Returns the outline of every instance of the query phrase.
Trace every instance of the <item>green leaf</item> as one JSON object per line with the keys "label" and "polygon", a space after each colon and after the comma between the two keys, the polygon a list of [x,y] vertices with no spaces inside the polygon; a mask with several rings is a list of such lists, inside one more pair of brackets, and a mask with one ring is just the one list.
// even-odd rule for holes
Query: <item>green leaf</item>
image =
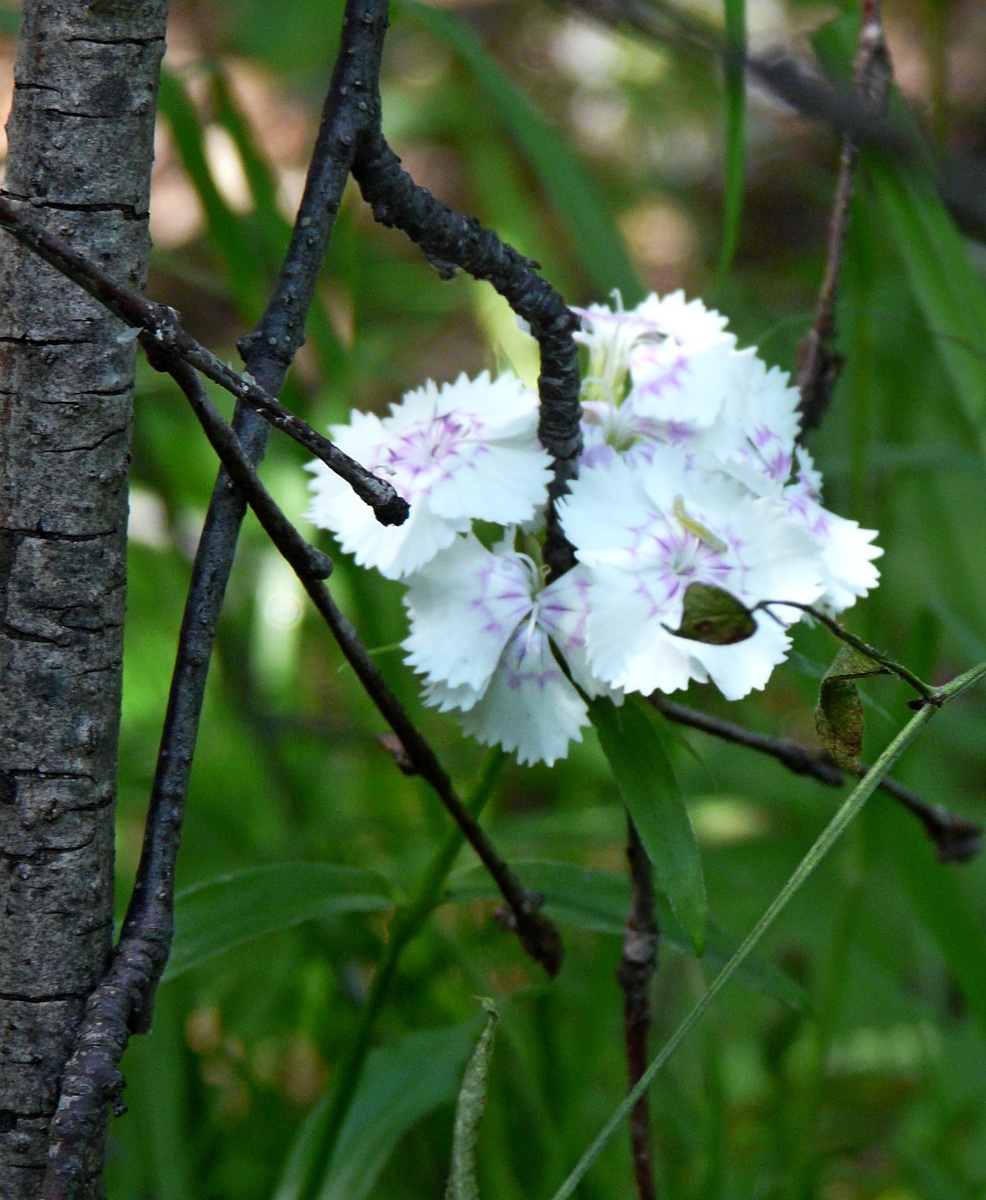
{"label": "green leaf", "polygon": [[730,645],[749,639],[757,630],[756,621],[749,610],[731,593],[713,585],[693,583],[686,590],[679,630],[667,630],[677,636],[714,645]]}
{"label": "green leaf", "polygon": [[701,860],[695,835],[655,715],[633,696],[620,709],[607,699],[596,699],[590,707],[590,717],[626,805],[654,868],[656,886],[665,894],[698,954],[702,953],[705,940],[708,911]]}
{"label": "green leaf", "polygon": [[825,748],[840,766],[849,771],[854,769],[863,744],[864,722],[862,705],[856,686],[856,680],[882,674],[889,674],[888,669],[847,643],[843,643],[834,661],[821,682],[818,703],[814,714],[817,733]]}
{"label": "green leaf", "polygon": [[563,138],[536,112],[527,99],[503,73],[474,32],[451,12],[409,0],[402,0],[395,6],[451,49],[465,66],[482,95],[489,101],[505,131],[513,138],[554,207],[567,226],[584,269],[597,293],[603,295],[618,287],[627,307],[637,304],[646,293],[606,199],[600,192],[593,178]]}
{"label": "green leaf", "polygon": [[[629,884],[625,875],[555,860],[511,861],[511,867],[524,886],[545,896],[545,914],[581,929],[622,937],[630,902]],[[793,979],[762,956],[752,954],[737,972],[736,980],[748,989],[770,997],[798,1010],[809,1008],[807,993]],[[483,866],[474,866],[457,873],[451,878],[443,902],[456,903],[481,898],[496,899],[500,894]],[[656,903],[661,943],[678,953],[693,956],[695,952],[690,940],[664,897],[657,895]],[[711,920],[708,925],[705,951],[700,961],[709,966],[721,965],[731,957],[738,944],[734,937]]]}
{"label": "green leaf", "polygon": [[[370,1192],[394,1148],[407,1131],[430,1112],[455,1100],[464,1067],[476,1040],[476,1021],[471,1021],[463,1025],[414,1033],[403,1037],[395,1046],[372,1051],[339,1136],[325,1180],[318,1194],[320,1200],[363,1200]],[[310,1114],[291,1151],[285,1174],[273,1200],[296,1200],[313,1139],[328,1101],[326,1096]]]}
{"label": "green leaf", "polygon": [[487,1022],[467,1066],[458,1098],[453,1133],[453,1144],[449,1178],[446,1191],[446,1200],[480,1200],[475,1164],[479,1125],[485,1108],[487,1096],[487,1077],[491,1060],[496,1027],[500,1018],[492,1000],[482,999],[487,1015]]}
{"label": "green leaf", "polygon": [[731,265],[739,239],[743,200],[745,157],[745,112],[746,0],[724,0],[726,46],[725,69],[726,128],[725,199],[723,238],[718,269],[723,276]]}
{"label": "green leaf", "polygon": [[294,926],[304,921],[336,913],[376,911],[393,906],[394,898],[389,882],[375,871],[316,863],[287,863],[254,868],[217,878],[178,893],[175,902],[175,938],[164,979],[171,979],[232,947],[265,934]]}

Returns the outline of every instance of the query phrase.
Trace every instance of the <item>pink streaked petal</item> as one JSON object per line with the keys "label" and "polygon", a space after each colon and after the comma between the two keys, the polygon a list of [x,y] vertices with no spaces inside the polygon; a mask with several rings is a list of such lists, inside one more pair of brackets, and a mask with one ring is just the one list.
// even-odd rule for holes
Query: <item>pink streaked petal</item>
{"label": "pink streaked petal", "polygon": [[434,485],[429,499],[434,512],[452,519],[462,515],[506,525],[528,521],[547,501],[547,489],[552,474],[550,457],[533,438],[528,442],[494,442],[483,445],[462,446],[448,463],[446,472]]}
{"label": "pink streaked petal", "polygon": [[681,605],[669,606],[666,612],[655,612],[654,600],[629,573],[610,568],[593,569],[587,632],[590,667],[594,676],[618,689],[648,693],[656,689],[669,692],[686,687],[692,674],[688,658],[662,627],[663,622],[676,625]]}
{"label": "pink streaked petal", "polygon": [[715,421],[736,384],[736,357],[729,343],[721,342],[694,349],[668,342],[662,345],[641,344],[631,352],[630,363],[635,408],[640,414],[664,421],[674,421],[705,428]]}
{"label": "pink streaked petal", "polygon": [[531,571],[516,554],[492,554],[471,535],[460,538],[409,579],[405,603],[409,613],[411,633],[401,646],[408,652],[408,663],[430,682],[439,682],[453,688],[465,684],[479,693],[486,687],[508,639],[533,607]]}
{"label": "pink streaked petal", "polygon": [[639,543],[638,523],[647,520],[646,501],[642,491],[640,474],[634,471],[622,459],[616,458],[583,471],[571,485],[569,494],[561,498],[558,504],[559,516],[566,535],[575,547],[580,561],[591,563],[599,559],[623,558]]}
{"label": "pink streaked petal", "polygon": [[493,378],[486,370],[472,380],[463,373],[453,383],[445,384],[439,389],[437,411],[440,415],[459,413],[472,417],[481,426],[485,440],[495,440],[499,438],[533,437],[536,429],[539,402],[537,394],[514,375],[508,372]]}
{"label": "pink streaked petal", "polygon": [[545,633],[535,625],[524,624],[517,629],[504,650],[501,661],[481,699],[458,719],[462,729],[485,745],[498,745],[515,754],[521,764],[543,761],[550,765],[566,754],[571,741],[581,741],[581,729],[589,723],[586,705],[554,659]]}

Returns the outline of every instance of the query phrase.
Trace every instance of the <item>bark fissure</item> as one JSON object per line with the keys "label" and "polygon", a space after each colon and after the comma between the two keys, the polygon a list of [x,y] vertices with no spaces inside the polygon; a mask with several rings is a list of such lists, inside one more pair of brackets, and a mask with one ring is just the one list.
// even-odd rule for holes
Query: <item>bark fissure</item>
{"label": "bark fissure", "polygon": [[[99,203],[74,203],[65,201],[59,202],[54,201],[44,205],[44,209],[51,211],[86,213],[113,213],[118,214],[129,220],[140,221],[147,221],[150,211],[142,211],[135,209],[133,205],[127,204]],[[8,189],[4,193],[11,199],[32,203],[29,196],[19,195]]]}

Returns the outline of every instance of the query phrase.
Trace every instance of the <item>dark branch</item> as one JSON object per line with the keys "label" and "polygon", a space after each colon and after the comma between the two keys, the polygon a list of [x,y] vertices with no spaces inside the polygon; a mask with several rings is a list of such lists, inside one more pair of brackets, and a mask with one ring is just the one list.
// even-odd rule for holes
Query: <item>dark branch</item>
{"label": "dark branch", "polygon": [[176,353],[270,423],[317,456],[324,464],[346,481],[371,508],[382,525],[399,525],[407,518],[409,507],[388,482],[377,478],[262,389],[249,373],[240,375],[202,346],[181,327],[176,310],[149,300],[117,282],[61,238],[47,230],[24,213],[23,208],[0,195],[0,226],[84,289],[126,324],[140,331],[160,347]]}
{"label": "dark branch", "polygon": [[414,772],[429,783],[498,886],[510,910],[512,926],[527,951],[552,975],[556,975],[561,963],[561,943],[554,925],[539,912],[541,898],[524,890],[476,820],[465,807],[429,744],[411,721],[352,626],[341,613],[323,582],[331,570],[330,560],[302,537],[269,495],[243,451],[232,429],[225,423],[195,372],[182,360],[174,356],[169,371],[184,392],[231,479],[243,493],[268,536],[299,578],[376,707],[398,738]]}
{"label": "dark branch", "polygon": [[[840,787],[846,783],[845,774],[826,751],[812,750],[787,740],[770,737],[679,704],[655,692],[648,701],[668,719],[725,741],[742,746],[774,758],[793,773],[808,776],[827,786]],[[915,792],[890,778],[884,778],[879,787],[919,819],[935,848],[939,862],[959,864],[969,862],[980,853],[983,831],[980,825],[942,806],[932,805]],[[858,778],[864,778],[870,768],[861,762],[853,773]]]}
{"label": "dark branch", "polygon": [[[800,409],[802,416],[801,438],[820,425],[828,408],[844,359],[835,349],[835,306],[847,236],[858,153],[856,142],[849,134],[843,136],[839,170],[830,224],[826,265],[812,326],[799,344],[797,355],[797,383],[801,393]],[[862,25],[854,72],[854,88],[868,103],[884,112],[893,75],[880,15],[880,0],[864,0]]]}
{"label": "dark branch", "polygon": [[574,566],[574,553],[555,518],[554,503],[566,491],[568,482],[575,477],[582,446],[577,348],[572,335],[580,323],[557,292],[535,272],[535,265],[474,219],[459,214],[414,183],[377,129],[360,147],[353,165],[353,174],[376,219],[387,227],[397,226],[413,240],[445,277],[457,266],[478,279],[490,282],[516,313],[528,323],[541,351],[539,439],[554,461],[554,479],[551,487],[545,560],[555,577]]}
{"label": "dark branch", "polygon": [[[174,869],[196,736],[216,627],[245,509],[243,495],[220,470],[198,549],[183,621],[137,879],[120,940],[107,976],[90,998],[77,1047],[64,1075],[61,1100],[51,1127],[49,1161],[44,1188],[45,1200],[71,1200],[77,1193],[87,1146],[100,1126],[106,1104],[116,1099],[124,1082],[117,1068],[131,1031],[147,1030],[154,994],[169,953],[173,930]],[[387,18],[387,0],[347,0],[347,20],[295,226],[280,278],[256,332],[243,346],[246,366],[264,393],[278,394],[294,353],[301,344],[305,319],[314,295],[317,276],[348,177],[356,131],[375,117],[366,81],[377,77]],[[263,454],[270,427],[253,411],[238,402],[233,425],[248,463],[258,463]]]}
{"label": "dark branch", "polygon": [[[651,864],[629,812],[627,812],[628,841],[626,850],[631,886],[631,902],[624,928],[623,951],[616,975],[624,994],[624,1035],[630,1090],[639,1082],[649,1062],[648,1043],[651,1024],[651,985],[657,966],[659,939]],[[629,1125],[635,1181],[639,1200],[654,1200],[656,1193],[653,1164],[653,1140],[648,1096],[645,1092],[631,1112]]]}
{"label": "dark branch", "polygon": [[[342,41],[300,209],[280,279],[257,330],[240,341],[248,373],[239,377],[180,329],[177,314],[117,285],[93,265],[10,206],[0,209],[0,222],[137,330],[151,361],[174,374],[194,404],[226,466],[219,475],[194,566],[162,740],[137,882],[110,972],[90,1000],[77,1052],[69,1066],[53,1128],[46,1197],[72,1197],[82,1156],[104,1107],[123,1085],[117,1067],[130,1031],[145,1031],[171,942],[174,872],[193,750],[217,622],[248,494],[263,525],[297,572],[363,683],[401,741],[416,770],[432,785],[502,890],[521,943],[552,975],[560,968],[561,944],[554,926],[539,913],[540,898],[524,892],[458,798],[446,773],[391,693],[358,638],[322,584],[330,563],[301,538],[265,493],[253,470],[266,448],[267,428],[256,414],[288,433],[350,482],[383,523],[401,523],[408,507],[389,485],[376,479],[274,400],[300,344],[320,265],[357,147],[374,149],[388,186],[401,185],[412,229],[417,215],[438,222],[437,255],[495,283],[531,325],[542,351],[540,437],[556,460],[555,498],[573,475],[580,447],[577,361],[572,332],[578,322],[554,291],[533,273],[531,264],[474,223],[457,217],[407,180],[380,134],[379,66],[387,20],[387,0],[347,0]],[[216,381],[239,399],[232,432],[219,418],[192,367]],[[548,536],[556,573],[571,565],[571,552],[553,521],[553,505]],[[422,229],[417,240],[427,251],[432,242]]]}

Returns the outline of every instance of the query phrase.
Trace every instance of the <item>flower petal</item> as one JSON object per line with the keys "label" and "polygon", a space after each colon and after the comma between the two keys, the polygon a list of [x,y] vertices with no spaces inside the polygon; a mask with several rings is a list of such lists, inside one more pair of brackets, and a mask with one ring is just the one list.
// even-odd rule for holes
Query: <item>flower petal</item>
{"label": "flower petal", "polygon": [[759,612],[753,615],[758,625],[757,633],[744,641],[729,645],[719,646],[696,642],[690,642],[689,653],[716,685],[727,700],[739,700],[753,690],[759,690],[765,687],[775,666],[784,661],[790,648],[790,639],[781,625],[768,614]]}
{"label": "flower petal", "polygon": [[591,698],[601,695],[611,697],[618,705],[624,699],[621,693],[593,675],[588,658],[587,635],[590,581],[588,570],[581,565],[577,565],[541,591],[538,601],[538,623],[549,635],[554,645],[565,660],[576,684]]}
{"label": "flower petal", "polygon": [[464,731],[486,745],[500,744],[506,751],[514,752],[521,764],[543,761],[550,765],[565,755],[572,740],[581,741],[581,729],[588,724],[587,706],[554,660],[545,632],[533,623],[526,623],[517,628],[504,650],[501,661],[481,699],[458,719]]}
{"label": "flower petal", "polygon": [[634,349],[630,357],[634,404],[639,414],[667,422],[675,422],[700,428],[708,427],[717,419],[724,405],[740,384],[747,356],[735,352],[729,342],[720,341],[693,349],[668,340],[664,344],[643,343]]}
{"label": "flower petal", "polygon": [[467,454],[464,447],[451,458],[447,470],[435,483],[428,502],[435,513],[453,520],[466,516],[505,525],[519,524],[530,520],[538,509],[546,506],[548,495],[547,488],[552,476],[550,457],[537,442],[532,428],[530,440],[493,441],[471,447]]}
{"label": "flower petal", "polygon": [[362,565],[375,566],[394,579],[424,565],[476,519],[505,523],[529,522],[546,502],[552,462],[536,439],[538,396],[509,373],[493,380],[485,373],[473,381],[462,375],[453,383],[439,386],[430,381],[410,393],[382,420],[371,414],[351,413],[351,425],[332,427],[336,443],[369,470],[384,475],[411,507],[412,517],[400,527],[379,527],[369,509],[353,496],[349,487],[320,464],[312,464],[314,497],[308,515],[313,522],[335,533],[346,551],[354,553]]}
{"label": "flower petal", "polygon": [[644,582],[630,572],[607,566],[593,569],[587,632],[588,653],[591,670],[596,677],[623,691],[647,694],[655,690],[670,692],[685,688],[692,677],[704,679],[704,674],[695,674],[686,643],[671,636],[664,628],[665,624],[677,625],[672,616],[673,606],[648,591]]}
{"label": "flower petal", "polygon": [[878,533],[860,527],[858,523],[832,513],[821,505],[821,479],[807,451],[799,447],[796,455],[798,478],[782,492],[782,499],[790,516],[817,539],[820,550],[824,594],[819,602],[821,606],[837,613],[853,605],[858,598],[867,594],[879,581],[879,571],[872,562],[883,554],[882,548],[871,544]]}
{"label": "flower petal", "polygon": [[472,534],[458,539],[408,580],[408,591],[404,600],[409,613],[411,633],[401,646],[408,652],[407,662],[430,683],[440,683],[452,689],[464,684],[480,694],[488,684],[507,642],[521,621],[531,612],[533,582],[530,568],[514,553],[491,554]]}

